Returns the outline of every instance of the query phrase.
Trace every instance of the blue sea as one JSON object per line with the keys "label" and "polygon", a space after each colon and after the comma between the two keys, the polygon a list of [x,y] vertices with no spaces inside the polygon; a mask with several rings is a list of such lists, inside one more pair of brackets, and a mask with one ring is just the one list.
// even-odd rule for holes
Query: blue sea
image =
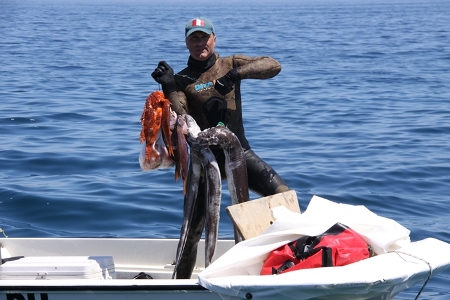
{"label": "blue sea", "polygon": [[[138,164],[140,119],[146,96],[159,88],[150,75],[160,60],[166,60],[177,72],[186,66],[188,54],[184,41],[184,25],[191,17],[206,16],[212,20],[216,28],[218,52],[222,57],[239,53],[253,56],[268,55],[278,60],[283,68],[279,75],[269,80],[243,80],[242,87],[244,122],[247,136],[255,152],[272,165],[296,193],[303,211],[314,194],[336,202],[365,206],[376,214],[393,219],[410,229],[413,242],[430,236],[450,243],[450,1],[331,0],[305,1],[166,1],[0,0],[0,226],[9,237],[109,237],[178,238],[183,212],[182,184],[174,181],[174,169],[143,172]],[[419,299],[450,299],[450,271],[434,276]],[[230,199],[225,182],[219,238],[231,239],[233,235],[231,221],[225,211]],[[420,287],[416,286],[400,294],[396,299],[414,299]]]}

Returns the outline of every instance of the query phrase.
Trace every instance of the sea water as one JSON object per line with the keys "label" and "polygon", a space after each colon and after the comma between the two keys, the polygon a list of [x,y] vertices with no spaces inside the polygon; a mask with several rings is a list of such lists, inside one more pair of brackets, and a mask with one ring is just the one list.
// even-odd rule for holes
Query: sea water
{"label": "sea water", "polygon": [[[188,55],[184,40],[184,25],[191,17],[206,16],[214,22],[217,36],[216,50],[222,57],[238,53],[251,56],[268,55],[278,60],[283,68],[279,75],[269,80],[243,80],[242,85],[243,116],[247,136],[255,152],[274,167],[298,196],[301,208],[305,210],[312,196],[317,195],[336,202],[365,206],[378,215],[394,219],[410,230],[413,242],[430,236],[450,243],[450,1],[427,1],[348,0],[334,1],[154,1],[0,0],[0,227],[11,237],[111,237],[178,238],[182,221],[183,199],[181,182],[174,182],[174,169],[142,172],[138,164],[140,119],[146,96],[159,88],[150,75],[160,60],[166,60],[177,72],[185,67]],[[428,284],[420,299],[447,299],[450,295],[448,284],[450,275],[448,271],[434,277]],[[232,238],[234,230],[224,208],[231,203],[225,182],[219,234],[220,238]],[[414,299],[420,287],[415,287],[400,294],[396,299]]]}

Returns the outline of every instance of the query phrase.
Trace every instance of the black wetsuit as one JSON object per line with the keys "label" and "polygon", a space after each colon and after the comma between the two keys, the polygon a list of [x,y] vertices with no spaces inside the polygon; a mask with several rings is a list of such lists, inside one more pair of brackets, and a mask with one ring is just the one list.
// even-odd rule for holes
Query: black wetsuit
{"label": "black wetsuit", "polygon": [[[227,57],[220,57],[216,53],[205,61],[199,61],[189,58],[187,67],[175,75],[176,90],[165,96],[172,102],[172,109],[179,114],[187,113],[195,119],[201,130],[215,126],[220,122],[224,123],[238,138],[245,152],[248,177],[248,185],[250,190],[262,196],[271,195],[289,190],[286,184],[273,168],[256,155],[251,149],[248,141],[245,136],[242,118],[242,111],[240,87],[240,81],[236,82],[232,91],[224,96],[219,93],[214,87],[214,81],[222,77],[235,67],[241,79],[265,79],[275,77],[281,70],[281,65],[275,60],[267,56],[253,57],[238,55]],[[195,264],[197,249],[197,245],[202,233],[204,225],[205,205],[203,181],[200,186],[191,228],[182,258],[177,271],[177,278],[190,278]],[[223,151],[212,147],[213,152],[218,162],[221,172],[222,178],[225,178],[224,165],[225,161]]]}

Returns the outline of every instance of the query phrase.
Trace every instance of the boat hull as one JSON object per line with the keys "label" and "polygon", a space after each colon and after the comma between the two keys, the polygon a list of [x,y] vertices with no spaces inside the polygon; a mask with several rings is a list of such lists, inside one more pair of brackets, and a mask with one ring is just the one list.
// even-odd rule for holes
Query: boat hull
{"label": "boat hull", "polygon": [[[181,283],[174,283],[171,279],[166,282],[148,283],[137,282],[137,280],[112,280],[112,282],[103,281],[86,283],[81,280],[78,282],[72,280],[69,282],[59,281],[39,283],[40,286],[35,286],[27,282],[11,280],[9,287],[7,282],[2,282],[0,289],[0,299],[13,300],[73,300],[77,299],[90,300],[100,300],[123,299],[131,300],[154,299],[174,300],[179,299],[222,299],[218,294],[207,290],[197,284],[196,280],[187,280]],[[138,280],[141,281],[151,281],[149,280]]]}

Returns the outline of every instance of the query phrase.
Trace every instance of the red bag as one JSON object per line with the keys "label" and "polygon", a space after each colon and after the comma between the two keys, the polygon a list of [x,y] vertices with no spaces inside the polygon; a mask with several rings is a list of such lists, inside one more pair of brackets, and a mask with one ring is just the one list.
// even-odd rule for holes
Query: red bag
{"label": "red bag", "polygon": [[324,233],[318,236],[305,236],[295,241],[274,250],[270,253],[265,261],[260,274],[263,275],[280,274],[291,271],[303,269],[322,267],[342,266],[368,258],[371,252],[370,246],[354,231],[341,223],[337,223]]}

